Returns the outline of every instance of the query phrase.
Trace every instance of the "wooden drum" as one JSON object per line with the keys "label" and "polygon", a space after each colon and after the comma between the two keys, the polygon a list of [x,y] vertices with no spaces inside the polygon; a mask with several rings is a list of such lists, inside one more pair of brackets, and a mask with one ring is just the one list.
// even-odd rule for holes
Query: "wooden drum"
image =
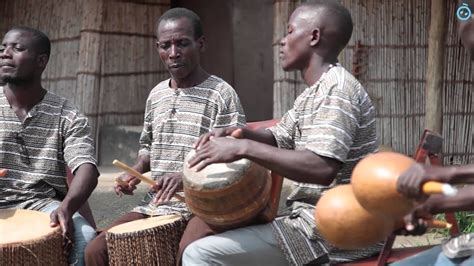
{"label": "wooden drum", "polygon": [[176,215],[167,215],[148,218],[130,222],[115,226],[107,231],[106,236],[108,252],[111,265],[176,265],[175,259],[178,249],[180,240],[185,228],[186,224],[185,220],[180,216]]}
{"label": "wooden drum", "polygon": [[63,252],[62,244],[63,240],[60,227],[50,227],[50,219],[48,214],[36,211],[27,210],[4,209],[0,211],[0,265],[67,265],[67,259]]}
{"label": "wooden drum", "polygon": [[198,172],[187,167],[187,162],[194,156],[195,152],[193,149],[188,155],[185,160],[183,171],[183,179],[185,196],[186,202],[190,210],[197,216],[210,225],[225,228],[231,228],[246,225],[256,218],[263,210],[267,208],[270,201],[270,192],[272,184],[272,178],[269,170],[247,159],[243,159],[230,163],[218,163],[209,165],[205,168]]}

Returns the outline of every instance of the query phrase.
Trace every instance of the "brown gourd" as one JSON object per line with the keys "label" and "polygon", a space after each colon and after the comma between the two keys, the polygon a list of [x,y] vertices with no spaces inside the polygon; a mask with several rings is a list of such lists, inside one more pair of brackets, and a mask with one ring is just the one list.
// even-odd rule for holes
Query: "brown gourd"
{"label": "brown gourd", "polygon": [[393,231],[394,221],[388,217],[374,214],[368,211],[361,206],[354,195],[351,185],[341,185],[327,191],[319,200],[316,206],[315,213],[315,219],[316,225],[321,235],[333,245],[339,248],[348,249],[355,249],[373,244],[383,240]]}

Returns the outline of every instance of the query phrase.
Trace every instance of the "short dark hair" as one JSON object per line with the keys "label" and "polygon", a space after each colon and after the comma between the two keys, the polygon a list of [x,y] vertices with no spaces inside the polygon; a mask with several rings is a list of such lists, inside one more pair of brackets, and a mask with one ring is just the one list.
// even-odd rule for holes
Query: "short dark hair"
{"label": "short dark hair", "polygon": [[9,32],[12,31],[18,31],[27,32],[31,34],[33,38],[32,37],[35,47],[35,48],[39,54],[47,54],[48,58],[49,57],[51,52],[51,43],[49,37],[43,32],[39,30],[30,27],[22,26],[15,26],[10,29]]}
{"label": "short dark hair", "polygon": [[194,12],[188,9],[184,8],[172,8],[165,12],[159,19],[157,25],[157,29],[162,21],[171,20],[176,20],[180,18],[187,18],[191,23],[193,27],[194,32],[194,36],[196,39],[202,36],[203,36],[203,31],[200,17]]}
{"label": "short dark hair", "polygon": [[347,45],[351,37],[353,30],[353,23],[351,15],[347,8],[337,1],[321,0],[316,0],[306,3],[304,3],[303,6],[307,5],[306,6],[318,8],[322,8],[324,13],[324,17],[330,17],[335,25],[338,29],[340,33],[338,37],[337,44],[341,50]]}

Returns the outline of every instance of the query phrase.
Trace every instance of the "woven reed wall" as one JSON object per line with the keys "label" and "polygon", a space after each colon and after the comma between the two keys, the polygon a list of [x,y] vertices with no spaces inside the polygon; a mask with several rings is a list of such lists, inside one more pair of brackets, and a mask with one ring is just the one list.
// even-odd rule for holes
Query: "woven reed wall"
{"label": "woven reed wall", "polygon": [[146,98],[150,90],[160,81],[169,77],[161,63],[155,48],[155,24],[160,15],[170,7],[169,0],[61,0],[59,5],[58,0],[4,0],[0,5],[0,29],[3,34],[13,25],[23,25],[37,28],[47,33],[52,41],[52,56],[43,77],[43,86],[53,92],[71,99],[88,117],[97,141],[100,126],[114,124],[142,125]]}
{"label": "woven reed wall", "polygon": [[[430,1],[424,0],[397,1],[361,0],[342,0],[341,2],[351,11],[355,26],[354,33],[348,46],[340,57],[341,63],[358,77],[369,93],[377,109],[377,131],[381,144],[392,147],[396,151],[406,154],[413,154],[420,140],[424,127],[425,105],[425,92],[428,43],[428,33],[430,18]],[[443,110],[444,163],[449,164],[472,163],[474,158],[473,140],[474,102],[471,90],[474,86],[474,75],[473,66],[466,51],[460,45],[456,30],[456,0],[447,0],[448,28],[446,42],[443,91],[444,101]],[[291,107],[291,103],[304,86],[296,73],[283,73],[278,61],[278,41],[283,35],[289,15],[298,1],[283,0],[274,2],[275,17],[274,48],[275,67],[274,82],[275,97],[274,116],[279,117]]]}
{"label": "woven reed wall", "polygon": [[273,109],[273,117],[278,118],[282,117],[283,114],[293,106],[293,103],[296,98],[306,87],[303,81],[302,81],[300,73],[295,71],[291,72],[284,72],[281,66],[279,54],[280,40],[287,34],[288,22],[289,18],[294,9],[303,1],[299,0],[274,0],[274,24],[273,47],[273,54],[274,82],[273,87],[274,91],[273,96],[274,100]]}

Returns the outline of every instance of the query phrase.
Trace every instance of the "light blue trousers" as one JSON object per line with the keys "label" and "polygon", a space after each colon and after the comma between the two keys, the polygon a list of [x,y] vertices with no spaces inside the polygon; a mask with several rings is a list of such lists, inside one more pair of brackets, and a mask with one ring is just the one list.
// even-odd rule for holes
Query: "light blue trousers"
{"label": "light blue trousers", "polygon": [[235,266],[247,265],[272,266],[289,265],[284,255],[278,244],[277,240],[272,233],[272,229],[270,224],[250,226],[224,232],[224,233],[206,237],[198,240],[189,245],[184,251],[182,261],[183,266],[206,265],[218,265]]}
{"label": "light blue trousers", "polygon": [[474,256],[465,257],[461,258],[451,259],[447,257],[443,254],[441,245],[439,245],[425,251],[424,251],[400,261],[390,264],[390,266],[455,266],[453,265],[460,266],[474,266]]}
{"label": "light blue trousers", "polygon": [[[81,266],[85,265],[84,260],[84,250],[88,242],[92,240],[96,236],[96,232],[94,228],[86,221],[86,219],[77,212],[73,216],[73,221],[75,230],[73,250],[69,256],[69,264],[77,265]],[[38,211],[50,214],[52,212],[60,206],[60,202],[54,202],[43,208]]]}

